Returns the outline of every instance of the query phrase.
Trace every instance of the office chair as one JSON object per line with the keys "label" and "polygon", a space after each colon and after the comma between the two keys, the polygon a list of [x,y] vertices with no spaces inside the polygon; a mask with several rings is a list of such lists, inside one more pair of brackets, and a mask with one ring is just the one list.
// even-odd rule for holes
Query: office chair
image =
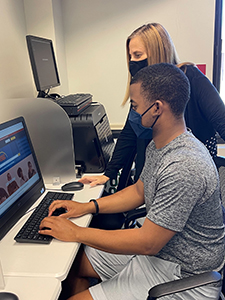
{"label": "office chair", "polygon": [[[218,272],[213,271],[191,276],[189,277],[176,280],[156,285],[149,290],[147,300],[152,300],[159,299],[162,297],[173,294],[181,292],[192,289],[210,284],[214,284],[216,286],[222,286],[221,292],[219,298],[214,300],[225,300],[225,281],[223,280],[224,266],[222,270],[220,273]],[[223,218],[225,224],[225,210],[223,206]]]}
{"label": "office chair", "polygon": [[[219,299],[225,300],[225,281],[223,281],[220,273],[212,271],[213,272],[208,272],[201,274],[196,275],[186,278],[165,283],[160,284],[153,287],[149,290],[149,294],[147,300],[153,300],[158,299],[164,296],[169,295],[209,284],[215,284],[222,285],[222,290]],[[223,221],[225,225],[225,210],[224,206],[225,202],[225,157],[215,157],[214,161],[217,167],[220,179],[221,198],[222,202],[223,216]],[[136,219],[146,216],[146,210],[144,206],[144,208],[136,209],[131,211],[127,213],[124,226],[126,228],[133,228],[136,226],[141,227],[141,224]],[[221,273],[224,273],[224,267],[223,269]]]}
{"label": "office chair", "polygon": [[[214,284],[218,286],[222,285],[221,284],[221,274],[217,272],[211,271],[213,272],[208,272],[201,274],[190,276],[190,277],[177,280],[157,285],[150,289],[149,291],[147,300],[153,300],[158,299],[165,296],[177,293],[195,288],[209,284]],[[220,298],[214,300],[219,300],[219,299],[223,300],[225,299],[222,293],[221,291],[221,295]]]}
{"label": "office chair", "polygon": [[[216,286],[222,286],[221,292],[219,298],[214,300],[225,300],[225,282],[223,279],[224,270],[224,266],[221,272],[217,272],[213,271],[191,276],[189,277],[176,280],[156,285],[149,290],[147,300],[152,300],[159,299],[162,297],[169,295],[174,294],[188,290],[203,286],[210,284],[214,284]],[[223,211],[223,221],[225,225],[225,210],[223,206],[222,205]]]}
{"label": "office chair", "polygon": [[117,186],[117,191],[119,191],[130,185],[134,183],[131,177],[132,173],[132,167],[134,160],[135,162],[136,153],[136,149],[134,149],[127,158],[127,160],[121,172],[119,179],[118,188]]}
{"label": "office chair", "polygon": [[[151,300],[160,299],[161,297],[181,292],[210,284],[214,284],[216,286],[222,286],[221,291],[219,298],[214,300],[225,300],[225,282],[223,279],[225,269],[225,265],[221,271],[222,272],[217,272],[213,271],[191,276],[189,277],[176,280],[156,285],[149,290],[147,300]],[[223,214],[223,221],[225,225],[225,209],[222,204]],[[224,157],[224,161],[225,163],[225,159]],[[223,178],[224,180],[225,182],[225,178]]]}
{"label": "office chair", "polygon": [[[219,298],[214,300],[225,300],[225,281],[223,280],[223,276],[225,268],[225,265],[221,271],[222,272],[217,272],[213,271],[191,276],[189,277],[176,280],[156,285],[149,290],[147,300],[151,300],[160,299],[161,297],[181,292],[195,288],[203,286],[210,284],[213,284],[217,286],[221,286],[222,284],[221,292]],[[222,205],[223,213],[223,221],[225,225],[225,210],[223,206]]]}
{"label": "office chair", "polygon": [[214,158],[214,161],[217,167],[220,179],[221,196],[222,203],[225,208],[225,157],[218,156]]}

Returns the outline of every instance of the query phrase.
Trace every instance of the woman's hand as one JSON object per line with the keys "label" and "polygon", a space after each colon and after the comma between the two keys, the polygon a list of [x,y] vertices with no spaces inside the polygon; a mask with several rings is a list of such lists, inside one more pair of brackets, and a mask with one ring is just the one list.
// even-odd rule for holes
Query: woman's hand
{"label": "woman's hand", "polygon": [[104,175],[99,175],[97,176],[85,176],[78,180],[80,182],[85,183],[83,184],[87,184],[89,183],[93,188],[93,186],[105,184],[110,178]]}

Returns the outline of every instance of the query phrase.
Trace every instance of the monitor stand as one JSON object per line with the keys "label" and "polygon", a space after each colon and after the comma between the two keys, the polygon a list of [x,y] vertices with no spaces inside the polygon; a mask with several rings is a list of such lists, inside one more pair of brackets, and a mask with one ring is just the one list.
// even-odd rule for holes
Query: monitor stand
{"label": "monitor stand", "polygon": [[43,91],[39,91],[37,97],[38,98],[46,98],[48,96],[47,93],[46,93]]}
{"label": "monitor stand", "polygon": [[61,98],[61,96],[59,94],[55,93],[49,94],[44,91],[39,91],[37,98],[49,98],[55,100]]}

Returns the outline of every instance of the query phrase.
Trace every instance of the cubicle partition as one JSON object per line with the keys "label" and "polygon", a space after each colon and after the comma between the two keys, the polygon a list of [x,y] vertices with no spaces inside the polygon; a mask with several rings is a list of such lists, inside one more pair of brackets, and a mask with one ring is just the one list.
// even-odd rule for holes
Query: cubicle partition
{"label": "cubicle partition", "polygon": [[26,99],[9,99],[5,100],[5,105],[1,107],[0,118],[0,123],[13,119],[20,116],[24,117],[34,148],[45,183],[48,187],[52,188],[76,179],[75,168],[74,147],[71,124],[69,117],[61,107],[50,99],[38,98],[30,98]]}

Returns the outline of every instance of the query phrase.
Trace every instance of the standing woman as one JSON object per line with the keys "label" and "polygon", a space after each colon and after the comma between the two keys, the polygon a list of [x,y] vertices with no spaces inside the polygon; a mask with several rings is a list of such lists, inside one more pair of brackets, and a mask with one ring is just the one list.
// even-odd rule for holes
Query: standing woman
{"label": "standing woman", "polygon": [[[189,80],[191,88],[191,95],[185,111],[185,120],[187,126],[192,132],[208,149],[213,158],[217,155],[216,131],[225,141],[225,106],[216,89],[206,77],[198,69],[193,63],[179,63],[178,57],[173,43],[169,34],[163,26],[157,23],[150,23],[137,28],[127,39],[126,44],[128,71],[128,80],[126,93],[122,104],[125,105],[129,98],[129,86],[131,78],[142,68],[150,65],[164,62],[174,64],[183,70]],[[145,149],[151,139],[151,129],[143,127],[140,123],[141,116],[135,112],[135,107],[131,107],[125,125],[120,134],[111,160],[108,164],[104,174],[100,176],[85,176],[80,180],[84,183],[89,183],[93,186],[97,184],[104,184],[111,178],[116,178],[118,171],[124,167],[128,159],[129,155],[136,155],[136,167],[135,182],[139,177],[145,161]]]}

